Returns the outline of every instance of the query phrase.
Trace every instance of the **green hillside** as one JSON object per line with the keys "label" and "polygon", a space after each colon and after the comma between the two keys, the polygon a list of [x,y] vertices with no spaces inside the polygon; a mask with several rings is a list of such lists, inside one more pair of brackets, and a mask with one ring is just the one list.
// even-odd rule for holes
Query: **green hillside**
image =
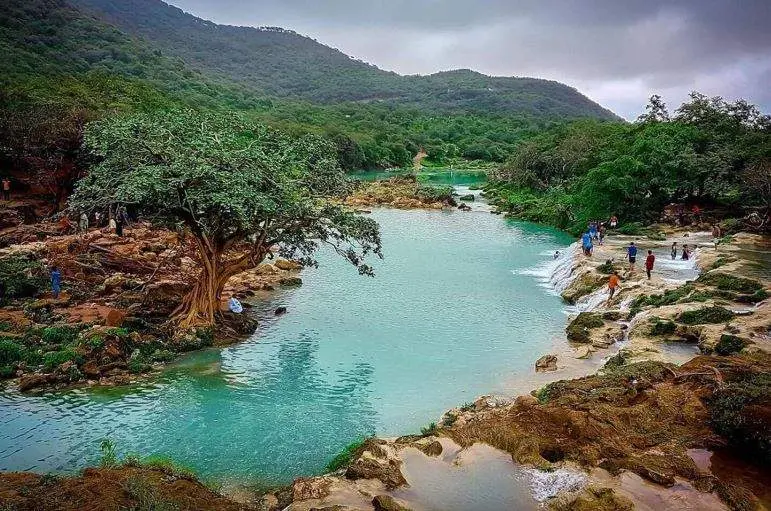
{"label": "green hillside", "polygon": [[168,55],[183,59],[188,66],[207,74],[226,77],[272,96],[303,98],[314,102],[383,101],[434,109],[459,109],[477,112],[507,111],[521,115],[613,118],[612,114],[573,89],[560,83],[530,78],[493,78],[468,70],[460,70],[424,76],[401,76],[392,72],[386,72],[294,32],[274,27],[260,28],[225,26],[202,20],[158,0],[72,0],[73,4],[93,12],[97,16],[130,34],[144,38]]}

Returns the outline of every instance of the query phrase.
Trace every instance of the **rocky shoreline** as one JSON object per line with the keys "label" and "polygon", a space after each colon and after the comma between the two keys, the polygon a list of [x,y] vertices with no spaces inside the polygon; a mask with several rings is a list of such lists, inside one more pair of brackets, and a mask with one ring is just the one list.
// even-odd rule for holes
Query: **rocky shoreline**
{"label": "rocky shoreline", "polygon": [[[239,341],[251,335],[257,327],[256,319],[249,313],[249,299],[258,293],[301,284],[299,265],[291,261],[278,259],[232,277],[228,282],[223,295],[221,322],[216,329],[178,329],[167,319],[194,282],[199,265],[186,254],[195,253],[177,233],[138,222],[122,238],[95,228],[83,233],[63,235],[47,231],[55,228],[46,224],[25,225],[12,232],[17,243],[0,250],[0,272],[9,291],[0,309],[0,375],[21,391],[56,389],[84,385],[124,385],[155,372],[185,352]],[[49,292],[48,269],[57,265],[62,275],[63,291],[56,299]],[[231,295],[245,301],[245,314],[233,314],[227,310],[226,301]]]}

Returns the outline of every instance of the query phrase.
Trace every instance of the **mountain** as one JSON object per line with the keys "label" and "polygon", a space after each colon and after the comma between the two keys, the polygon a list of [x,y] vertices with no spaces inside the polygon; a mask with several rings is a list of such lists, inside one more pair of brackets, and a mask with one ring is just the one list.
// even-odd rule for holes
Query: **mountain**
{"label": "mountain", "polygon": [[382,70],[292,31],[274,27],[251,28],[220,25],[197,18],[159,0],[70,0],[71,4],[130,35],[146,41],[166,55],[179,58],[192,70],[214,77],[226,77],[251,89],[270,96],[299,98],[322,103],[353,101],[381,101],[431,109],[494,112],[507,111],[523,115],[573,117],[616,118],[613,114],[590,100],[574,89],[558,82],[529,78],[490,77],[468,70],[451,71],[425,76],[404,76]]}

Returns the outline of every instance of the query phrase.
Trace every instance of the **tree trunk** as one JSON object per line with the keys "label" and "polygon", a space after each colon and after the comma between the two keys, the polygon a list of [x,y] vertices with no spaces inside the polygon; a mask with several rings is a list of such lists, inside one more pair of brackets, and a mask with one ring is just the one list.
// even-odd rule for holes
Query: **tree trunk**
{"label": "tree trunk", "polygon": [[197,239],[199,256],[202,264],[202,268],[199,277],[192,290],[186,294],[180,305],[172,314],[172,318],[176,320],[183,329],[198,326],[211,326],[215,324],[220,305],[223,290],[227,282],[232,276],[247,270],[262,261],[265,255],[261,249],[256,254],[251,254],[240,257],[234,261],[222,262],[224,249],[217,247],[212,247],[204,241]]}

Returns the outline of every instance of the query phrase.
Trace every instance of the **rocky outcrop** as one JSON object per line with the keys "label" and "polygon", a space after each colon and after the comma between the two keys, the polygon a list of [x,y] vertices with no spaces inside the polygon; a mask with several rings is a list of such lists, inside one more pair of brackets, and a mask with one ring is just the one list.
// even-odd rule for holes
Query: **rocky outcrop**
{"label": "rocky outcrop", "polygon": [[536,371],[555,371],[557,368],[557,355],[548,354],[541,357],[535,362],[535,367]]}

